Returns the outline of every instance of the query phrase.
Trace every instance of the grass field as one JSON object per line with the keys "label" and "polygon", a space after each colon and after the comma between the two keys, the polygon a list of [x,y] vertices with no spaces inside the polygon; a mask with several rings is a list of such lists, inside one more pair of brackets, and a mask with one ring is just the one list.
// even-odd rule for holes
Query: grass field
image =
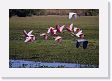
{"label": "grass field", "polygon": [[[12,59],[20,59],[31,60],[49,62],[61,62],[74,63],[89,64],[99,64],[99,17],[97,16],[82,16],[80,17],[76,20],[69,20],[67,16],[35,16],[31,17],[13,17],[9,19],[9,40],[9,58]],[[69,32],[65,31],[59,35],[63,37],[63,39],[61,44],[56,44],[53,38],[51,36],[47,42],[44,41],[42,37],[38,36],[42,33],[46,32],[48,27],[50,26],[54,26],[57,24],[64,25],[62,24],[68,25],[66,24],[71,24],[73,21],[74,25],[74,26],[79,27],[84,31],[82,32],[86,35],[85,38],[89,41],[88,48],[86,49],[81,48],[83,47],[77,48],[75,46],[75,40],[77,39],[76,37],[72,37]],[[33,33],[36,37],[36,41],[32,43],[24,43],[23,31],[24,29],[27,31],[34,30]]]}

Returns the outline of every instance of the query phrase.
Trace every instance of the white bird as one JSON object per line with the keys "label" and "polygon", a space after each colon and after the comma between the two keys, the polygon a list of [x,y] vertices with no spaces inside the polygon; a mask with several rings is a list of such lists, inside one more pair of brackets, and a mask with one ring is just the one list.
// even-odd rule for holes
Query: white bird
{"label": "white bird", "polygon": [[63,30],[65,26],[66,25],[62,25],[61,27],[58,25],[56,25],[56,28],[57,32],[61,33]]}
{"label": "white bird", "polygon": [[33,42],[35,40],[35,36],[31,34],[33,31],[32,29],[30,32],[27,33],[25,30],[23,31],[26,39],[24,42]]}
{"label": "white bird", "polygon": [[40,35],[40,36],[44,36],[44,39],[47,40],[48,38],[48,37],[47,33],[43,33],[41,34]]}
{"label": "white bird", "polygon": [[73,23],[69,26],[65,28],[70,32],[74,31],[72,30],[73,26]]}
{"label": "white bird", "polygon": [[53,38],[55,38],[55,41],[57,41],[57,43],[61,43],[62,39],[62,37],[61,36],[57,36]]}
{"label": "white bird", "polygon": [[69,14],[69,18],[70,20],[73,16],[75,20],[77,17],[77,13],[70,12]]}

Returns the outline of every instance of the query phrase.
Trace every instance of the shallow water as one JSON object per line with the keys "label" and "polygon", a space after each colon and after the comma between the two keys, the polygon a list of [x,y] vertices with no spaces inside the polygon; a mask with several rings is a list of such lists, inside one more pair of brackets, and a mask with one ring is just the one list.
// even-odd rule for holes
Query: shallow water
{"label": "shallow water", "polygon": [[98,68],[98,65],[82,64],[74,63],[66,63],[52,62],[54,63],[42,62],[31,61],[19,60],[9,60],[9,68]]}

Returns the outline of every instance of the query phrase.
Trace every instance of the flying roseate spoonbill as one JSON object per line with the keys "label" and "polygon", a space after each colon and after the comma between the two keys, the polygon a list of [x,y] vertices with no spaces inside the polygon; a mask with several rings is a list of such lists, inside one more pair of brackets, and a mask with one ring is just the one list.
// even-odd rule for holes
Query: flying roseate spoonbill
{"label": "flying roseate spoonbill", "polygon": [[76,27],[74,27],[73,31],[75,34],[79,32],[81,29]]}
{"label": "flying roseate spoonbill", "polygon": [[24,33],[26,40],[23,42],[33,42],[35,40],[35,36],[31,34],[33,31],[32,29],[30,32],[27,33],[24,29]]}
{"label": "flying roseate spoonbill", "polygon": [[73,23],[68,27],[65,28],[70,32],[74,31],[72,30],[73,26]]}
{"label": "flying roseate spoonbill", "polygon": [[47,33],[51,33],[51,35],[56,36],[57,34],[57,30],[55,28],[51,27],[49,28],[48,29]]}
{"label": "flying roseate spoonbill", "polygon": [[79,32],[75,34],[76,36],[82,38],[83,37],[84,39],[84,33],[83,35],[82,30],[79,31]]}
{"label": "flying roseate spoonbill", "polygon": [[58,36],[54,37],[56,42],[59,43],[63,42],[62,41],[62,37],[61,36]]}
{"label": "flying roseate spoonbill", "polygon": [[42,36],[43,36],[45,40],[48,40],[48,36],[47,33],[43,33],[39,35]]}
{"label": "flying roseate spoonbill", "polygon": [[65,26],[66,25],[62,25],[61,27],[58,25],[56,25],[56,28],[57,32],[61,33],[63,30]]}
{"label": "flying roseate spoonbill", "polygon": [[56,28],[51,27],[49,28],[48,29],[47,33],[50,33],[51,29],[55,30],[54,29]]}

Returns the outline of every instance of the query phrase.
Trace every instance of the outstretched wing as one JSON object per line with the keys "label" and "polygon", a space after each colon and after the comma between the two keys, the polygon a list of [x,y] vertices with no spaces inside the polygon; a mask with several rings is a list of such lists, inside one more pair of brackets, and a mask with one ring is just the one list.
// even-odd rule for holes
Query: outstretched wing
{"label": "outstretched wing", "polygon": [[78,29],[80,28],[74,27],[74,28],[73,32],[74,30],[74,34],[77,30]]}
{"label": "outstretched wing", "polygon": [[60,31],[62,32],[63,28],[64,30],[65,25],[64,25],[60,27]]}
{"label": "outstretched wing", "polygon": [[42,34],[39,35],[42,36],[46,35],[46,33],[42,33]]}
{"label": "outstretched wing", "polygon": [[76,35],[78,37],[80,37],[81,34],[83,34],[82,31],[83,30],[79,31]]}
{"label": "outstretched wing", "polygon": [[49,28],[47,32],[48,33],[50,33],[50,29],[52,28]]}
{"label": "outstretched wing", "polygon": [[70,26],[70,30],[72,30],[73,24],[73,22]]}
{"label": "outstretched wing", "polygon": [[77,13],[70,12],[69,15],[69,19],[70,19],[74,16],[75,19],[77,17]]}
{"label": "outstretched wing", "polygon": [[71,19],[73,14],[71,13],[69,13],[69,19]]}
{"label": "outstretched wing", "polygon": [[60,35],[59,37],[58,35],[55,39],[56,42],[58,39],[61,39]]}
{"label": "outstretched wing", "polygon": [[28,35],[26,31],[24,30],[23,32],[26,38],[27,36],[28,38]]}
{"label": "outstretched wing", "polygon": [[34,31],[32,29],[28,34],[28,36],[32,34],[31,33]]}

